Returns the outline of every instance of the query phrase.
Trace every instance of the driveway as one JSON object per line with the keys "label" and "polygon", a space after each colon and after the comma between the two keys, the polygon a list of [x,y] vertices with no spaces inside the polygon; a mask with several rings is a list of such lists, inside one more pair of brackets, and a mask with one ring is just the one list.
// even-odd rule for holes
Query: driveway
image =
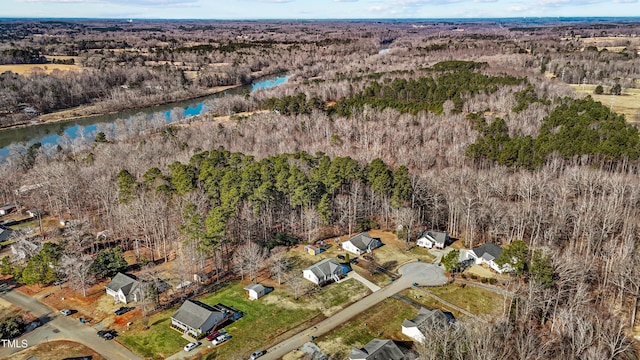
{"label": "driveway", "polygon": [[[63,316],[53,309],[35,299],[22,294],[16,291],[8,290],[0,295],[1,298],[31,313],[39,318],[45,324],[40,327],[18,338],[20,340],[26,339],[29,347],[55,340],[67,340],[80,343],[94,350],[107,359],[128,359],[137,360],[142,359],[114,340],[106,341],[97,336],[97,331],[93,328],[80,323],[77,319]],[[10,359],[11,355],[23,349],[17,348],[0,347],[0,359]]]}
{"label": "driveway", "polygon": [[325,334],[366,310],[373,307],[387,298],[407,288],[411,287],[413,283],[426,286],[435,286],[447,284],[447,279],[444,273],[444,269],[436,265],[420,262],[415,262],[406,264],[400,267],[399,272],[403,275],[389,285],[374,292],[368,296],[342,310],[312,327],[302,331],[288,339],[283,341],[268,349],[266,355],[260,359],[269,360],[275,360],[296,349],[300,348],[314,336],[319,336]]}

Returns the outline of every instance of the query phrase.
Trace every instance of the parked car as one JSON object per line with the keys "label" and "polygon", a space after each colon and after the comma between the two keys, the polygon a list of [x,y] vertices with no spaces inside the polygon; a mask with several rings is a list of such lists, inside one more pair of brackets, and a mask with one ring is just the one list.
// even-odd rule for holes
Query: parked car
{"label": "parked car", "polygon": [[251,355],[250,360],[254,360],[266,354],[266,350],[260,350],[255,352]]}
{"label": "parked car", "polygon": [[187,352],[192,350],[201,345],[201,342],[191,342],[186,345],[185,344],[184,350],[187,351]]}
{"label": "parked car", "polygon": [[219,345],[231,339],[232,337],[232,336],[228,334],[224,334],[219,336],[212,341],[212,344],[215,346]]}
{"label": "parked car", "polygon": [[60,313],[65,316],[68,316],[72,314],[72,311],[68,309],[64,309],[60,310]]}
{"label": "parked car", "polygon": [[38,327],[41,326],[41,321],[38,319],[35,320],[26,325],[25,330],[25,332],[29,332],[32,331]]}
{"label": "parked car", "polygon": [[216,338],[222,334],[218,331],[213,331],[213,332],[209,334],[206,338],[208,341],[212,341]]}
{"label": "parked car", "polygon": [[338,259],[343,261],[346,260],[345,256],[340,254],[341,255],[337,255],[337,257]]}
{"label": "parked car", "polygon": [[101,330],[97,332],[97,335],[105,340],[110,340],[114,338],[115,336],[115,332],[112,330]]}
{"label": "parked car", "polygon": [[120,307],[116,309],[115,308],[114,313],[116,315],[122,315],[132,310],[134,308],[130,307]]}
{"label": "parked car", "polygon": [[358,264],[358,259],[356,258],[354,258],[350,260],[350,263],[353,264]]}

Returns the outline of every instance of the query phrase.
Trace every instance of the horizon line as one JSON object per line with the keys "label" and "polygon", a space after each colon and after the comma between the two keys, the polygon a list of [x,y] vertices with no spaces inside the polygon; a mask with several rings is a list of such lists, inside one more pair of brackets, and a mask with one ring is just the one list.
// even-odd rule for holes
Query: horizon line
{"label": "horizon line", "polygon": [[379,21],[383,20],[390,21],[413,21],[436,20],[526,20],[543,19],[566,20],[585,20],[589,19],[593,20],[604,19],[636,19],[640,21],[640,16],[634,16],[523,16],[468,17],[438,17],[430,18],[410,17],[396,18],[390,17],[368,18],[146,18],[124,17],[26,17],[16,16],[0,17],[0,20],[121,20],[148,21],[153,20],[176,21]]}

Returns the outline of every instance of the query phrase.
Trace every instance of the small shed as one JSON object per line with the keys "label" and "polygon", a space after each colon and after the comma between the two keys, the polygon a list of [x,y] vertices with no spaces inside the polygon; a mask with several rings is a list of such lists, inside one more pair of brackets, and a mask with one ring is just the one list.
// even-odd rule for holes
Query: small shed
{"label": "small shed", "polygon": [[305,247],[305,251],[309,253],[310,255],[314,256],[320,254],[323,250],[320,246],[314,245],[306,245]]}
{"label": "small shed", "polygon": [[267,292],[265,287],[259,284],[251,284],[247,286],[244,289],[247,293],[248,298],[251,300],[256,300],[265,295]]}

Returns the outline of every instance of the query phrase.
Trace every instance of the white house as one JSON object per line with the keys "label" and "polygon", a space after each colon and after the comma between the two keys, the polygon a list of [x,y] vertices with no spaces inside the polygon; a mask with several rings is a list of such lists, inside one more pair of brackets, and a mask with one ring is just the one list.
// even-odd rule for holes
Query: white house
{"label": "white house", "polygon": [[428,248],[432,248],[434,247],[442,249],[446,246],[449,240],[449,236],[446,232],[424,231],[419,237],[416,244],[421,247]]}
{"label": "white house", "polygon": [[6,205],[0,206],[0,216],[8,214],[16,210],[17,208],[17,206],[12,204],[10,204]]}
{"label": "white house", "polygon": [[364,232],[359,234],[358,234],[346,241],[341,244],[343,249],[358,255],[371,252],[375,248],[382,246],[382,242],[378,239],[372,238],[368,233]]}
{"label": "white house", "polygon": [[252,300],[256,300],[263,296],[267,293],[267,288],[259,284],[251,284],[245,287],[244,288],[244,289],[247,293],[249,299]]}
{"label": "white house", "polygon": [[141,288],[140,283],[134,278],[128,275],[122,273],[118,273],[112,278],[111,282],[106,285],[106,292],[108,295],[113,297],[115,302],[121,302],[126,304],[133,301],[139,301]]}
{"label": "white house", "polygon": [[486,243],[481,246],[466,251],[466,259],[474,259],[475,264],[479,265],[483,263],[487,264],[489,267],[499,273],[502,273],[511,269],[506,263],[503,267],[494,262],[502,253],[502,248],[495,244],[491,243]]}
{"label": "white house", "polygon": [[402,360],[409,359],[392,340],[373,339],[362,348],[353,348],[348,360]]}
{"label": "white house", "polygon": [[430,332],[438,331],[452,323],[456,321],[455,320],[452,314],[448,312],[446,313],[439,309],[433,310],[429,310],[425,308],[421,308],[415,318],[411,320],[405,319],[402,324],[402,333],[407,336],[420,343],[423,343]]}
{"label": "white house", "polygon": [[345,274],[349,271],[348,265],[346,266],[341,265],[338,261],[332,258],[328,258],[317,263],[303,270],[303,277],[308,280],[318,285],[322,285],[330,281],[337,281]]}

